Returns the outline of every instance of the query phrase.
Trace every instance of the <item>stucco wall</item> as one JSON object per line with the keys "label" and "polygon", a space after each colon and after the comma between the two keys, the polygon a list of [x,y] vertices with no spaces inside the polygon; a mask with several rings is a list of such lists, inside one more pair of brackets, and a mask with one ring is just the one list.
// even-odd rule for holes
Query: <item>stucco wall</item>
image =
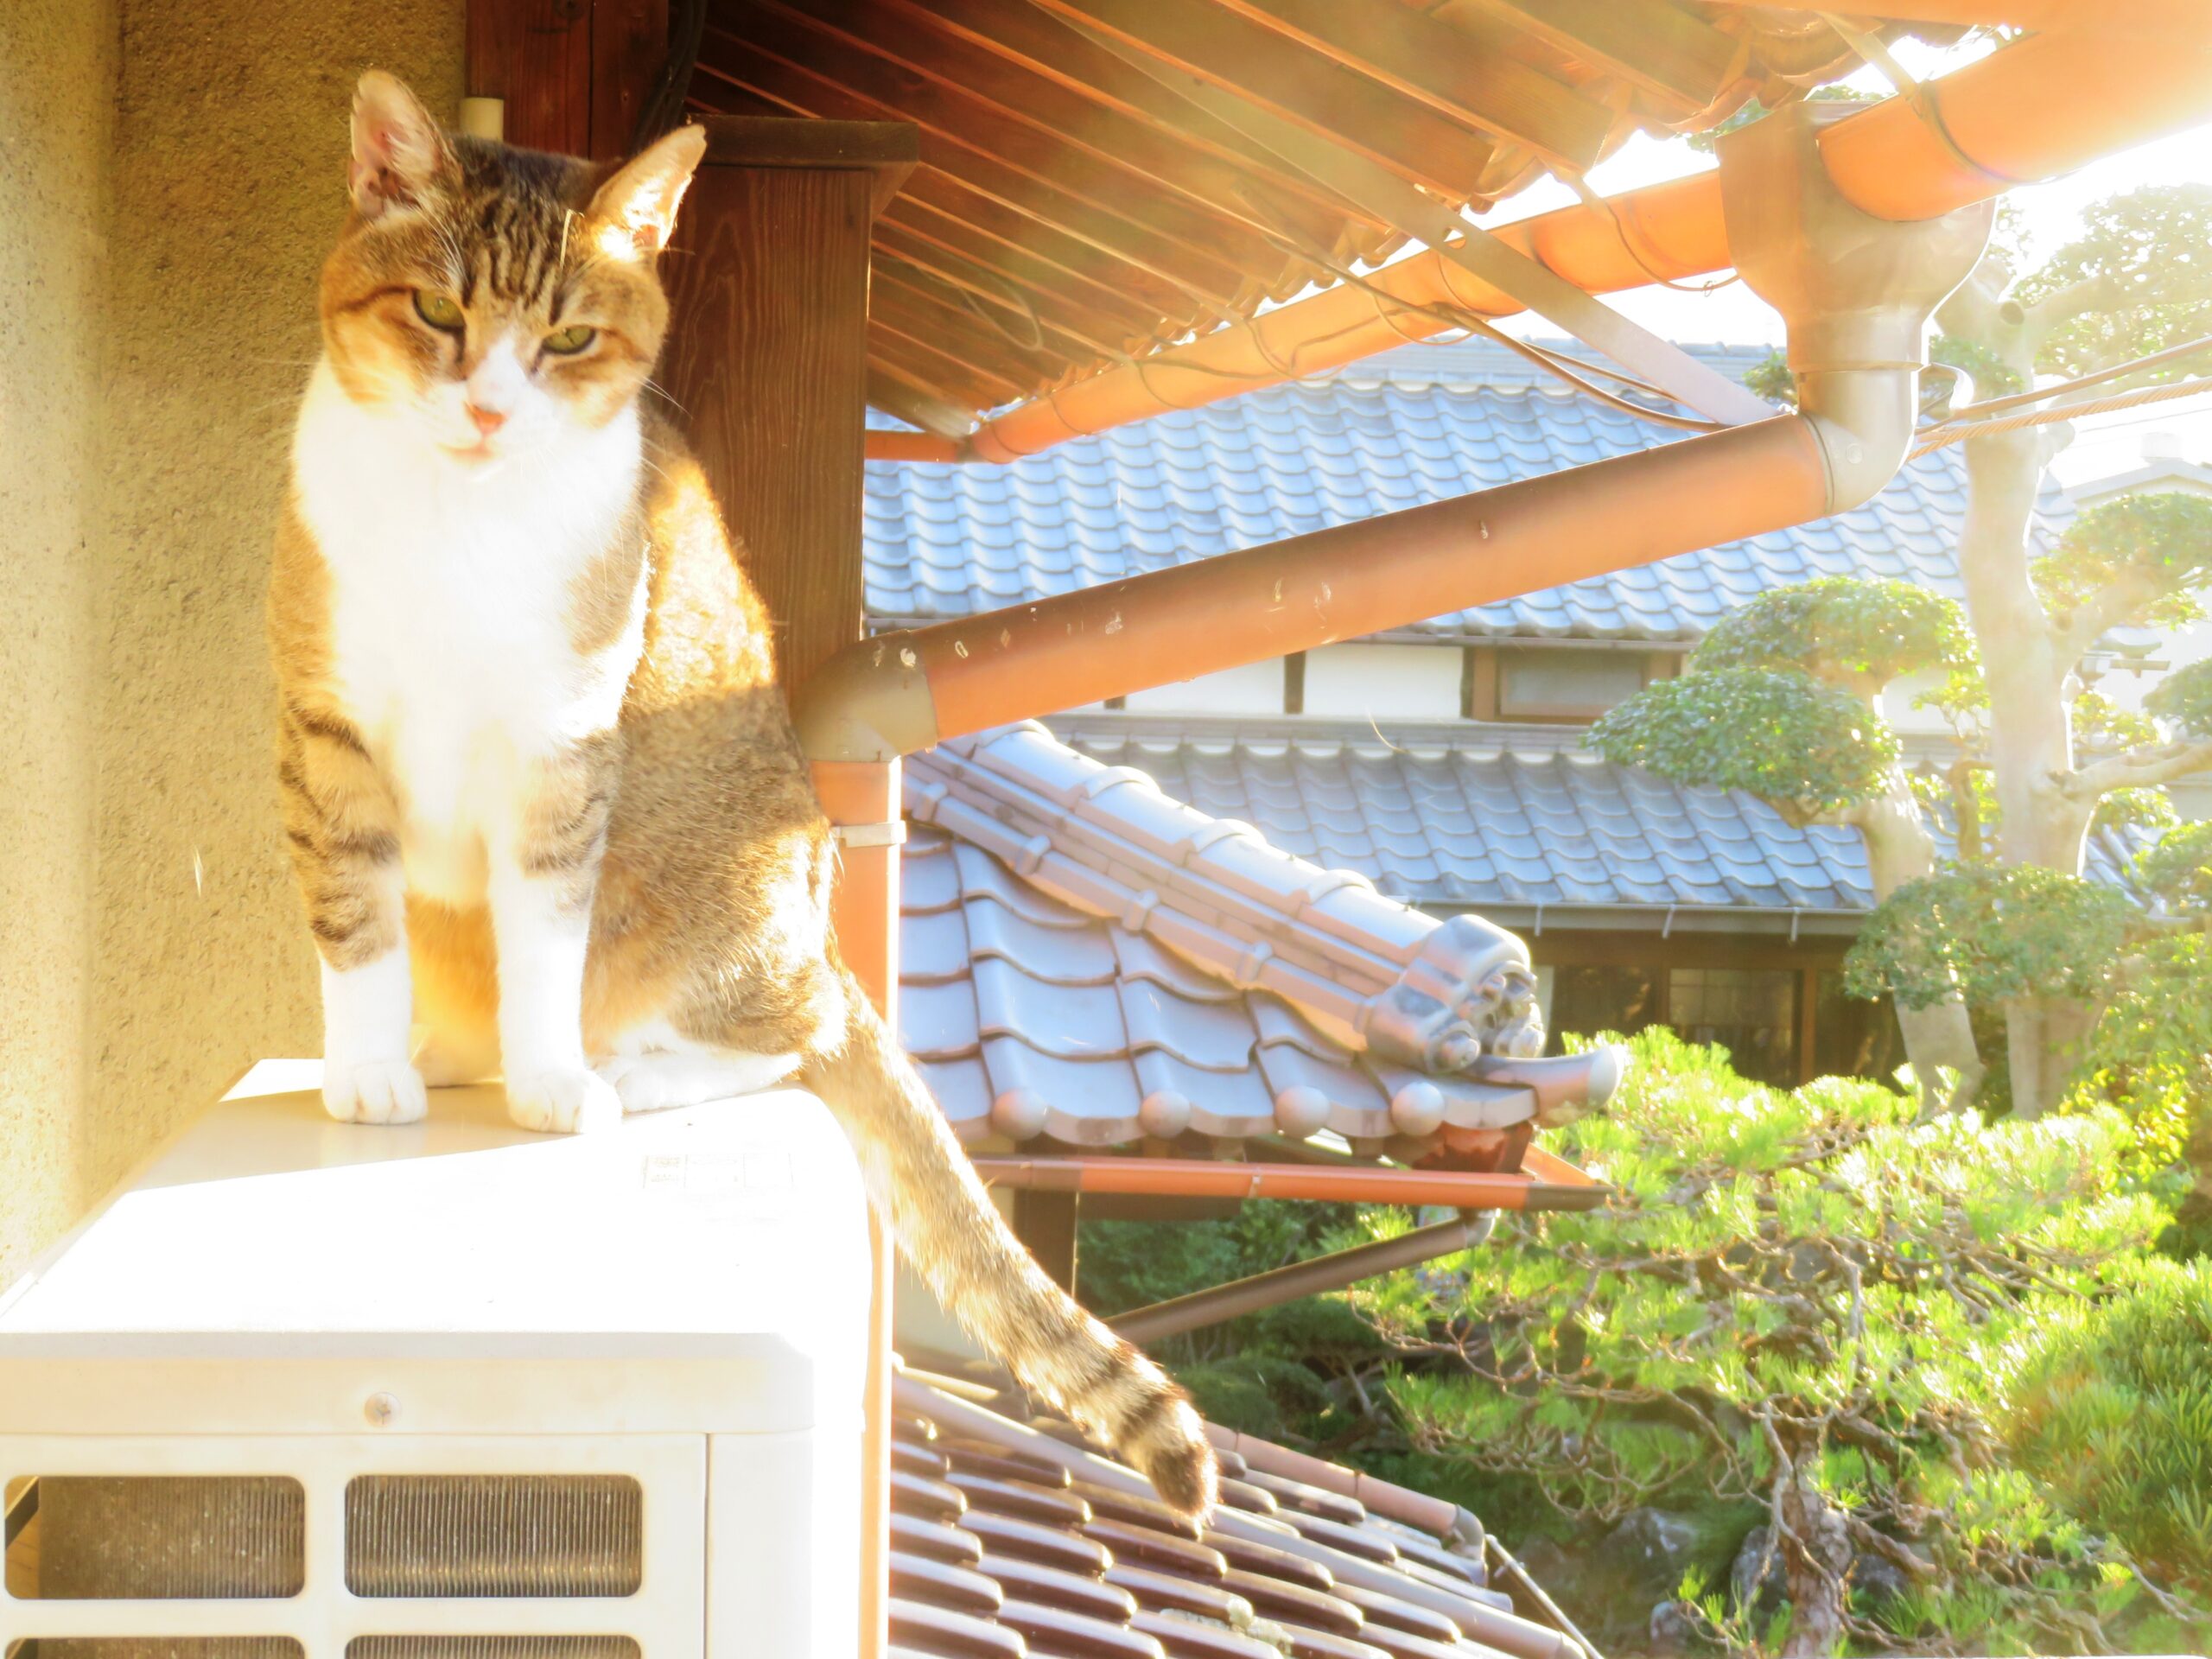
{"label": "stucco wall", "polygon": [[[8,830],[0,847],[0,994],[6,997],[5,1074],[0,1074],[0,1281],[129,1166],[153,1140],[256,1056],[314,1052],[315,980],[276,830],[262,597],[291,408],[315,353],[314,275],[342,213],[346,115],[353,78],[372,63],[399,73],[448,117],[461,96],[462,0],[4,0],[0,6],[0,442],[21,442],[23,387],[42,371],[67,390],[33,406],[34,453],[0,454],[1,543],[11,592],[31,594],[32,617],[4,649]],[[107,216],[79,198],[98,195],[105,150]],[[97,226],[107,229],[104,289]],[[97,410],[97,448],[83,429]]]}
{"label": "stucco wall", "polygon": [[78,1112],[86,1092],[85,1037],[90,1009],[92,908],[89,849],[93,817],[92,736],[98,694],[93,647],[95,449],[104,213],[115,64],[113,8],[93,0],[10,0],[0,7],[0,593],[6,595],[5,644],[0,649],[0,1282],[69,1216],[84,1160]]}

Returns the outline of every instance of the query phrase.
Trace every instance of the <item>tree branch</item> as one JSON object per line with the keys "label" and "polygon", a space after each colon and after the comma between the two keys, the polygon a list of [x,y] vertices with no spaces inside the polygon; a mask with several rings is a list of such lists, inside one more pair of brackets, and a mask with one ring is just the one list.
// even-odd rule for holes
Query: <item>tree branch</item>
{"label": "tree branch", "polygon": [[2118,789],[2164,785],[2201,770],[2212,769],[2212,740],[2196,740],[2139,749],[2099,761],[2056,778],[2059,792],[2075,802],[2097,800]]}
{"label": "tree branch", "polygon": [[2072,672],[2106,632],[2139,615],[2164,595],[2162,592],[2142,581],[2139,572],[2128,571],[2114,578],[2070,611],[2063,627],[2054,626],[2055,665],[2062,676]]}

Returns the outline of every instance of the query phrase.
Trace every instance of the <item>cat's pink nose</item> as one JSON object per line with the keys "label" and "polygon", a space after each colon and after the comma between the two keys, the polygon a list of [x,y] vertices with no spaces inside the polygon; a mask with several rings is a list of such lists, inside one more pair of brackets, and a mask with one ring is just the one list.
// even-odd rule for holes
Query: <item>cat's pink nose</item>
{"label": "cat's pink nose", "polygon": [[507,417],[503,412],[487,410],[471,403],[464,405],[466,412],[481,435],[488,437],[502,427]]}

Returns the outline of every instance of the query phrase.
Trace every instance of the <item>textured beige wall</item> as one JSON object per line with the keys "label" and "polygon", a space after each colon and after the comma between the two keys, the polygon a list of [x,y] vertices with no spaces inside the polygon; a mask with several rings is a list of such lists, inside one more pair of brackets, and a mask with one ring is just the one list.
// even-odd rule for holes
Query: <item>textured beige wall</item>
{"label": "textured beige wall", "polygon": [[[289,413],[315,353],[314,276],[342,213],[346,114],[353,78],[370,64],[395,70],[449,117],[461,92],[461,0],[0,0],[0,37],[29,37],[33,60],[0,56],[0,307],[16,315],[20,264],[40,272],[27,303],[47,308],[57,326],[0,334],[0,418],[16,422],[21,369],[56,358],[78,392],[29,460],[0,453],[0,488],[37,492],[22,559],[12,525],[0,531],[13,593],[66,565],[35,596],[33,649],[11,641],[0,658],[53,707],[50,737],[8,735],[10,785],[44,786],[51,812],[10,786],[8,810],[42,814],[33,840],[0,839],[0,926],[29,931],[28,955],[0,948],[10,1046],[0,1107],[0,1281],[190,1109],[257,1055],[314,1052],[314,968],[283,860],[270,760],[271,705],[261,620],[268,543],[283,485]],[[102,142],[111,149],[104,303],[88,325],[99,249],[70,187],[73,167],[97,181]],[[12,234],[25,207],[33,226],[67,226],[61,266]],[[97,341],[100,440],[89,467],[79,427]],[[17,1065],[18,1000],[47,1010]],[[91,563],[54,554],[82,532],[92,512]]]}
{"label": "textured beige wall", "polygon": [[8,612],[0,642],[0,1282],[68,1217],[80,1184],[92,917],[89,849],[94,817],[93,734],[99,696],[93,641],[99,327],[115,56],[114,8],[94,0],[5,0],[0,6],[0,588]]}

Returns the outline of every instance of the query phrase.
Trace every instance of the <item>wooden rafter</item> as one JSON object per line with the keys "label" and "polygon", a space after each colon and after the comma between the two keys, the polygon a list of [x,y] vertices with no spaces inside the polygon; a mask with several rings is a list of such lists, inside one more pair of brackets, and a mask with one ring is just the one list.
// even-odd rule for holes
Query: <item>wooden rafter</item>
{"label": "wooden rafter", "polygon": [[1664,0],[1474,0],[1476,3],[1592,67],[1617,75],[1688,111],[1707,108],[1719,95],[1738,61],[1738,39],[1713,27]]}
{"label": "wooden rafter", "polygon": [[1088,279],[1080,279],[979,232],[919,201],[909,199],[897,202],[879,223],[879,245],[912,253],[914,261],[963,286],[974,286],[965,276],[976,271],[1009,296],[1032,305],[1040,315],[1053,315],[1071,328],[1080,327],[1108,341],[1123,342],[1145,338],[1151,320],[1128,296],[1109,293]]}
{"label": "wooden rafter", "polygon": [[1343,231],[1343,215],[1319,210],[1307,200],[1269,189],[1255,170],[1225,162],[1178,136],[1091,98],[1070,98],[1065,88],[956,31],[912,0],[806,0],[805,10],[811,21],[934,83],[958,90],[968,102],[984,105],[1001,117],[1050,136],[1055,156],[1070,152],[1118,170],[1140,188],[1165,194],[1248,226],[1273,232],[1288,218],[1302,238],[1332,245]]}
{"label": "wooden rafter", "polygon": [[1009,115],[998,106],[952,83],[927,75],[887,54],[874,31],[886,22],[829,0],[767,0],[776,11],[803,23],[811,35],[806,44],[810,67],[950,143],[960,144],[1039,182],[1056,188],[1095,208],[1141,226],[1209,261],[1229,260],[1243,268],[1280,260],[1281,249],[1252,229],[1248,208],[1233,219],[1175,193],[1160,191],[1119,162],[1069,143],[1054,130]]}
{"label": "wooden rafter", "polygon": [[1335,60],[1206,0],[1187,0],[1165,7],[1147,0],[1034,0],[1042,8],[1146,52],[1211,85],[1259,105],[1273,113],[1353,149],[1369,160],[1454,202],[1478,197],[1494,146],[1487,137],[1421,104],[1410,103]]}
{"label": "wooden rafter", "polygon": [[1052,84],[1073,99],[1092,102],[1153,127],[1164,136],[1251,173],[1286,195],[1305,199],[1332,215],[1344,214],[1377,232],[1385,228],[1357,203],[1345,203],[1240,133],[1205,115],[1115,58],[1089,38],[1026,0],[899,0],[899,3],[925,7],[932,27],[974,41]]}
{"label": "wooden rafter", "polygon": [[973,424],[968,410],[891,375],[872,359],[866,377],[868,404],[923,431],[957,440]]}
{"label": "wooden rafter", "polygon": [[1065,374],[1074,365],[1046,345],[1028,347],[984,322],[955,300],[946,302],[900,282],[894,274],[887,273],[872,287],[868,320],[951,353],[973,366],[1026,391]]}
{"label": "wooden rafter", "polygon": [[[1020,219],[1033,230],[997,232],[1040,253],[1054,241],[1071,243],[1088,251],[1071,256],[1074,270],[1097,269],[1102,256],[1122,264],[1140,289],[1161,287],[1192,302],[1191,312],[1230,309],[1244,281],[1236,267],[1220,259],[1203,257],[1147,228],[1097,208],[963,145],[926,130],[922,134],[922,170],[908,185],[908,194],[920,200],[934,193],[939,202],[981,200],[999,210],[979,214],[950,205],[947,209],[988,231],[987,219]],[[748,17],[746,37],[710,28],[699,60],[699,70],[754,91],[794,112],[830,120],[900,119],[897,111],[810,67],[813,36],[792,34],[786,20],[764,10]]]}
{"label": "wooden rafter", "polygon": [[1091,360],[1101,349],[1098,344],[1066,332],[1046,319],[1008,304],[1005,299],[988,300],[957,285],[944,282],[931,271],[883,252],[877,247],[873,268],[878,280],[899,289],[968,322],[1023,345],[1052,365],[1055,376]]}
{"label": "wooden rafter", "polygon": [[1216,0],[1217,3],[1383,84],[1395,92],[1529,149],[1549,165],[1583,170],[1596,162],[1615,118],[1609,109],[1513,57],[1485,50],[1457,29],[1399,4],[1347,8],[1340,0]]}
{"label": "wooden rafter", "polygon": [[1118,349],[1112,342],[1113,327],[1095,313],[1068,303],[1033,284],[1017,284],[916,234],[890,219],[879,219],[873,238],[879,266],[891,261],[926,273],[943,285],[976,296],[980,302],[997,307],[1019,322],[1032,318],[1071,340],[1080,341],[1093,356],[1111,355]]}

